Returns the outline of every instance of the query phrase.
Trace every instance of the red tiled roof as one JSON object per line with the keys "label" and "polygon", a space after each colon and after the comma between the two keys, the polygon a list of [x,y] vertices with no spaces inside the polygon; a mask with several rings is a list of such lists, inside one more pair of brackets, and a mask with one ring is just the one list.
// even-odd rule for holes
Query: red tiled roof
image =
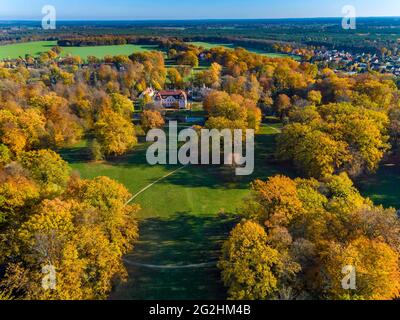
{"label": "red tiled roof", "polygon": [[159,91],[158,94],[163,95],[178,95],[182,94],[186,95],[186,93],[182,90],[161,90],[163,91]]}

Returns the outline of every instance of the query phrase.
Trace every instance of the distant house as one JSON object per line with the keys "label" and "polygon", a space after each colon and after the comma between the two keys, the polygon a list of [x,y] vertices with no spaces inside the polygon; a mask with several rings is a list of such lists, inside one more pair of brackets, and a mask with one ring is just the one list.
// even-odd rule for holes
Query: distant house
{"label": "distant house", "polygon": [[145,96],[149,96],[149,97],[153,98],[156,93],[156,91],[152,88],[150,87],[148,88],[139,95],[140,100],[141,99],[145,98]]}
{"label": "distant house", "polygon": [[199,56],[199,59],[203,61],[207,59],[207,55],[205,53],[201,53]]}
{"label": "distant house", "polygon": [[188,95],[191,100],[198,101],[203,101],[206,96],[212,91],[212,89],[205,86],[201,87],[195,87],[191,88],[188,92]]}
{"label": "distant house", "polygon": [[160,107],[167,109],[187,109],[188,105],[188,100],[185,91],[181,90],[163,90],[165,91],[160,91],[155,94],[154,97],[154,103]]}

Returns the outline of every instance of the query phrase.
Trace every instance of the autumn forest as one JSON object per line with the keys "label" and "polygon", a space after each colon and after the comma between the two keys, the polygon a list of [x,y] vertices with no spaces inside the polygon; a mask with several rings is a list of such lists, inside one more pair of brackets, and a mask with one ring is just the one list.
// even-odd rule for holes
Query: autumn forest
{"label": "autumn forest", "polygon": [[[0,300],[93,300],[115,298],[143,298],[138,288],[145,283],[142,268],[151,268],[157,280],[165,280],[160,294],[149,290],[144,296],[168,299],[171,293],[167,283],[174,277],[161,275],[163,269],[199,267],[215,286],[193,297],[207,299],[215,297],[234,300],[391,300],[400,298],[400,224],[397,203],[400,156],[400,90],[398,78],[393,73],[374,70],[372,65],[364,72],[350,71],[316,59],[316,53],[323,45],[280,39],[263,46],[243,37],[228,44],[233,35],[218,39],[198,39],[176,35],[97,34],[89,31],[84,35],[63,30],[63,34],[52,33],[52,45],[42,52],[32,52],[0,60]],[[247,178],[236,177],[232,165],[152,168],[143,160],[147,133],[154,128],[167,131],[170,120],[177,120],[180,129],[252,129],[255,133],[255,173]],[[186,236],[182,224],[159,220],[156,232],[145,225],[157,218],[182,216],[182,212],[211,224],[210,234],[197,230]],[[390,170],[390,192],[397,192],[392,203],[373,196],[364,182],[380,180],[381,170]],[[73,55],[65,51],[71,48],[92,48],[129,46],[138,46],[129,54]],[[397,51],[397,43],[386,41],[367,53],[383,59]],[[188,100],[185,108],[165,106],[157,102],[157,96],[178,95]],[[342,285],[345,266],[354,266],[357,276],[357,288],[349,290]],[[56,285],[50,289],[43,288],[43,266],[51,266],[56,272]],[[180,236],[165,240],[181,242],[180,255],[164,245],[160,234],[169,233]],[[190,290],[196,292],[194,270],[188,276],[194,287],[182,289],[180,299]],[[17,39],[10,30],[11,42],[26,43],[28,39]],[[230,221],[222,227],[213,220]],[[11,46],[10,39],[3,39],[3,46]],[[183,255],[193,260],[180,264]]]}

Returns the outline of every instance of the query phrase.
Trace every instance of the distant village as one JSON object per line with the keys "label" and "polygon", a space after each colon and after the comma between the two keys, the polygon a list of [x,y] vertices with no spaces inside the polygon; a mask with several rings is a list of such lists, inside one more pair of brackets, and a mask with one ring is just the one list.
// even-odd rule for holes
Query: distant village
{"label": "distant village", "polygon": [[353,54],[345,51],[333,50],[315,50],[314,55],[311,59],[311,63],[325,63],[331,68],[347,72],[349,74],[364,73],[370,71],[374,71],[382,73],[390,73],[396,76],[400,76],[400,57],[387,54],[388,55],[383,55],[364,53]]}

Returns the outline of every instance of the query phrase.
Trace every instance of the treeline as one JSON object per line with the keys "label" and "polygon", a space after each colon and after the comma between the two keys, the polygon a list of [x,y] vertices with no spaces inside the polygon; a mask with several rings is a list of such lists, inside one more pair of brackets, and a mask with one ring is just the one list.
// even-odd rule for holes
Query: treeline
{"label": "treeline", "polygon": [[123,45],[128,43],[128,40],[125,38],[113,36],[103,36],[101,37],[87,37],[83,38],[71,39],[59,40],[57,44],[62,47],[71,47],[69,46],[77,47],[90,46],[113,45]]}
{"label": "treeline", "polygon": [[88,22],[84,23],[59,23],[60,27],[55,30],[48,30],[41,34],[39,22],[33,26],[28,24],[17,30],[11,30],[12,26],[5,26],[6,32],[0,36],[0,40],[11,41],[15,40],[22,41],[29,39],[45,39],[49,37],[55,38],[60,40],[75,37],[98,37],[100,33],[118,37],[122,34],[127,37],[135,36],[151,38],[160,37],[171,37],[199,41],[221,42],[226,40],[237,45],[247,47],[244,41],[261,49],[270,47],[268,42],[275,42],[281,44],[295,44],[300,47],[322,47],[357,52],[368,52],[372,53],[379,52],[380,48],[386,47],[392,50],[398,46],[397,40],[399,36],[396,19],[362,18],[357,20],[357,30],[347,30],[343,32],[341,25],[341,19],[334,18],[330,19],[297,20],[293,21],[288,20],[240,21],[209,21],[175,22],[134,23],[129,22],[109,23]]}
{"label": "treeline", "polygon": [[136,44],[143,45],[161,45],[164,43],[171,41],[170,38],[158,37],[123,36],[104,35],[102,36],[86,36],[64,37],[58,40],[58,45],[62,47],[78,47],[91,46],[114,45]]}
{"label": "treeline", "polygon": [[[187,47],[186,42],[195,42],[228,43],[237,47],[241,47],[249,49],[256,49],[268,52],[269,51],[287,53],[291,53],[296,48],[300,48],[300,46],[294,43],[263,39],[242,38],[232,37],[187,37],[183,38],[163,37],[151,37],[127,36],[120,36],[109,35],[105,36],[78,36],[59,39],[57,45],[61,47],[80,47],[91,46],[114,45],[136,44],[147,45],[159,45],[161,49],[170,49],[172,45],[175,47],[179,45],[180,49]],[[301,55],[303,51],[299,50],[295,53]]]}
{"label": "treeline", "polygon": [[[94,137],[101,146],[97,153],[96,159],[123,154],[129,150],[137,143],[136,132],[141,130],[133,125],[132,116],[134,109],[134,101],[140,92],[151,86],[158,89],[163,88],[166,80],[166,72],[163,56],[160,52],[153,52],[133,54],[130,58],[125,56],[112,57],[106,62],[96,59],[84,69],[82,60],[78,57],[58,58],[57,47],[35,58],[28,56],[23,60],[19,59],[11,63],[4,64],[0,69],[0,82],[2,86],[0,93],[0,142],[5,154],[9,154],[15,160],[21,152],[49,148],[55,150],[73,145],[86,136]],[[33,66],[29,68],[25,67],[26,63]]]}
{"label": "treeline", "polygon": [[308,103],[297,105],[298,101],[293,105],[290,99],[283,103],[278,103],[277,108],[285,118],[286,124],[278,143],[278,156],[282,159],[292,161],[303,174],[317,178],[323,177],[330,174],[346,172],[353,178],[366,173],[375,172],[383,158],[393,154],[397,154],[399,149],[399,133],[398,129],[399,117],[398,91],[392,77],[376,74],[365,74],[353,77],[339,76],[330,71],[324,70],[320,79],[311,86],[313,90],[308,93]]}
{"label": "treeline", "polygon": [[[320,70],[315,65],[305,62],[299,62],[289,59],[273,59],[249,52],[241,48],[230,50],[222,47],[206,50],[187,44],[177,43],[169,43],[168,55],[178,63],[182,57],[196,56],[212,65],[209,69],[196,73],[190,82],[199,87],[205,86],[215,91],[221,91],[231,95],[238,95],[253,102],[267,114],[278,116],[285,125],[278,144],[277,156],[280,160],[291,161],[303,175],[319,178],[332,174],[346,172],[352,177],[375,172],[383,158],[397,154],[399,147],[399,92],[393,76],[375,73],[371,73],[352,76],[334,72],[327,68]],[[204,105],[207,110],[208,100],[215,100],[214,104],[221,106],[229,105],[229,100],[211,92],[205,99]],[[171,82],[178,86],[182,86],[182,79],[177,71],[169,70],[168,75]]]}
{"label": "treeline", "polygon": [[352,76],[334,73],[331,69],[318,70],[315,65],[305,62],[299,62],[289,59],[272,59],[251,53],[243,49],[228,50],[223,48],[214,48],[203,52],[203,58],[211,64],[211,68],[195,74],[194,83],[232,94],[238,94],[254,101],[267,114],[276,115],[284,122],[285,126],[279,140],[277,155],[280,159],[292,161],[303,174],[318,178],[328,174],[337,174],[344,171],[353,177],[376,170],[383,158],[398,151],[399,135],[398,127],[399,119],[399,92],[393,76],[371,73]]}

